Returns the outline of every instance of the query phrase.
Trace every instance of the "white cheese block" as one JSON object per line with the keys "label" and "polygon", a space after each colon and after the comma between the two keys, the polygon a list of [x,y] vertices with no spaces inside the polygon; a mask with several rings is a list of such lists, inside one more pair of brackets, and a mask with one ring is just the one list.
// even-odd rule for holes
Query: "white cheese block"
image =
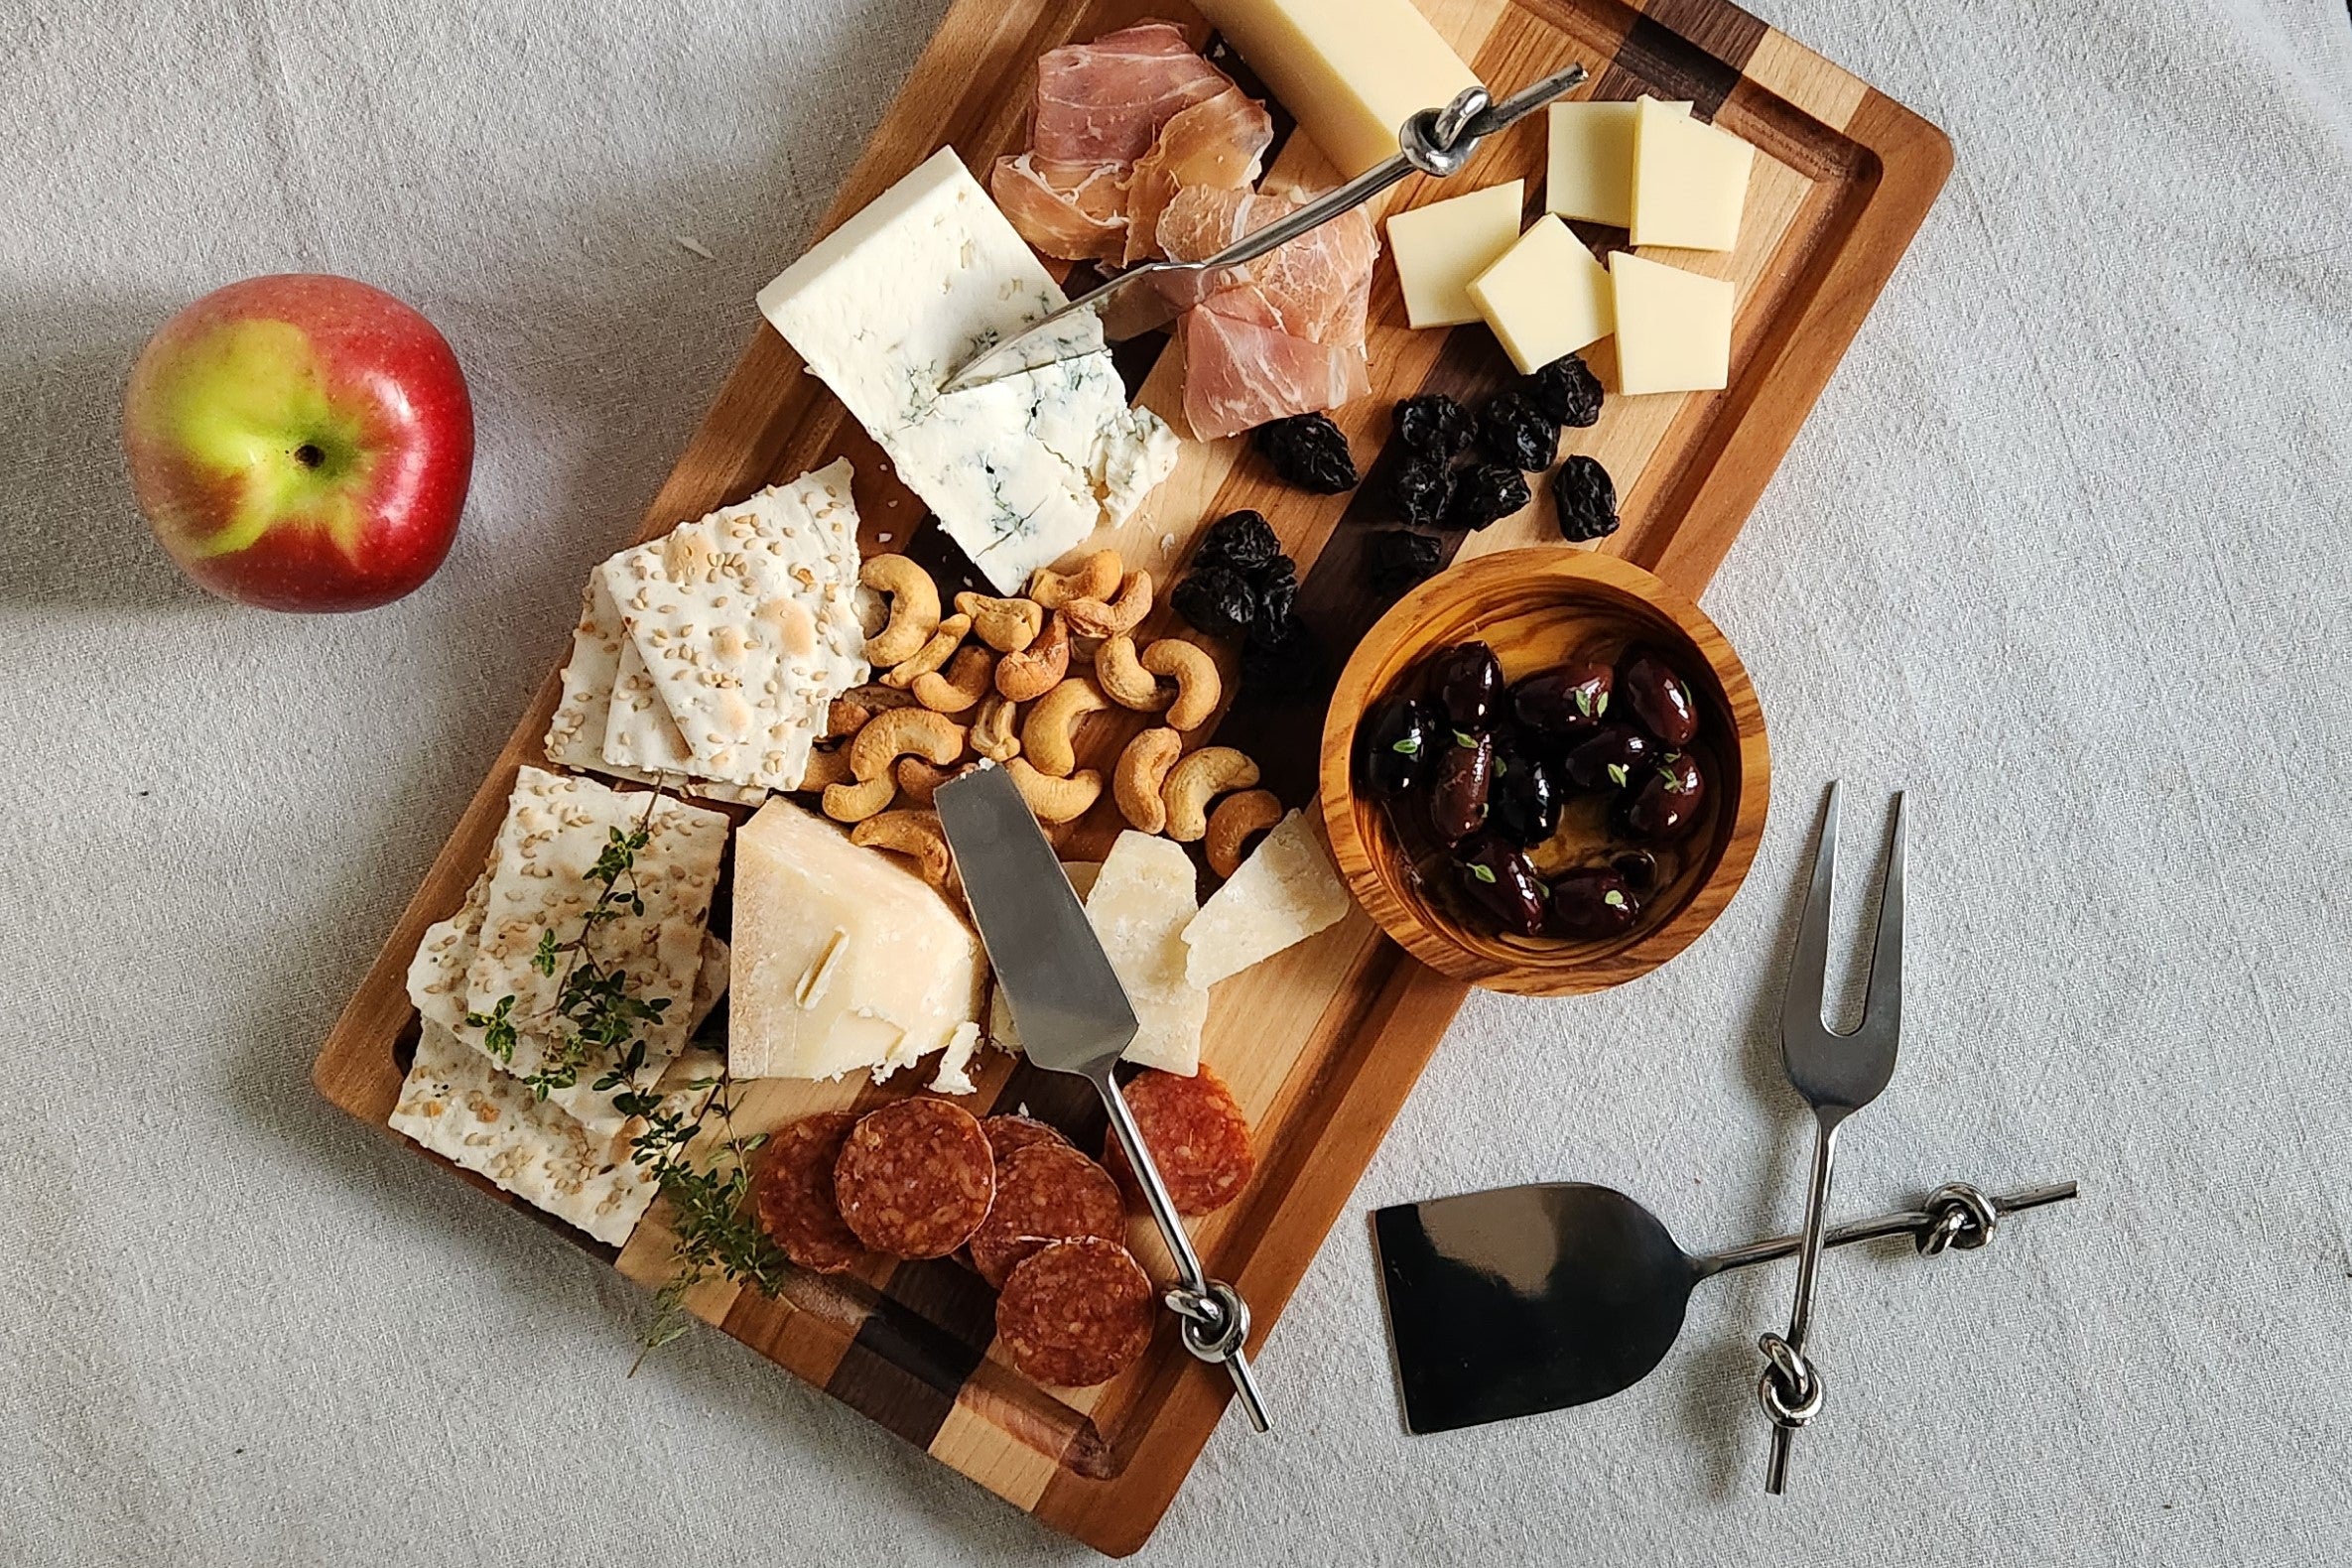
{"label": "white cheese block", "polygon": [[1610,256],[1621,394],[1628,395],[1721,389],[1727,385],[1734,311],[1734,285],[1622,251]]}
{"label": "white cheese block", "polygon": [[1348,914],[1351,898],[1306,816],[1293,810],[1271,831],[1234,874],[1208,901],[1184,932],[1190,981],[1203,989],[1336,924]]}
{"label": "white cheese block", "polygon": [[1195,866],[1182,847],[1168,840],[1126,830],[1116,840],[1086,896],[1086,913],[1136,1013],[1139,1029],[1122,1058],[1186,1077],[1196,1074],[1208,1004],[1207,991],[1189,979],[1182,933],[1197,914]]}
{"label": "white cheese block", "polygon": [[1523,181],[1514,181],[1391,215],[1386,221],[1387,238],[1403,294],[1410,327],[1420,328],[1458,325],[1479,320],[1481,310],[1466,292],[1466,285],[1495,262],[1518,240],[1524,194]]}
{"label": "white cheese block", "polygon": [[1479,78],[1410,0],[1201,0],[1198,9],[1241,55],[1343,176],[1353,177],[1397,154],[1399,126],[1421,110],[1443,106]]}
{"label": "white cheese block", "polygon": [[[1583,101],[1551,104],[1548,110],[1548,147],[1545,208],[1565,218],[1631,228],[1633,210],[1635,102]],[[1661,103],[1645,97],[1637,101],[1652,104],[1653,110],[1687,117],[1694,105],[1687,101]]]}
{"label": "white cheese block", "polygon": [[1610,334],[1615,324],[1609,274],[1557,216],[1546,212],[1500,259],[1469,283],[1468,292],[1521,373],[1527,373]]}
{"label": "white cheese block", "polygon": [[1634,122],[1633,194],[1630,238],[1634,246],[1662,246],[1723,251],[1736,247],[1755,149],[1737,137],[1690,116],[1687,107],[1644,98],[1637,102]]}
{"label": "white cheese block", "polygon": [[961,1029],[977,1019],[982,959],[974,933],[940,894],[886,854],[852,846],[837,828],[786,800],[772,800],[735,836],[729,1068],[737,1078],[833,1079],[854,1070],[893,1070],[955,1043]]}
{"label": "white cheese block", "polygon": [[966,358],[1067,302],[1041,264],[949,147],[934,155],[779,275],[757,295],[761,312],[883,449],[903,479],[997,589],[1016,593],[1034,570],[1064,555],[1099,527],[1122,523],[1174,465],[1179,443],[1166,424],[1147,411],[1130,409],[1094,316],[1063,328],[1067,347],[1100,350],[944,397],[939,385]]}

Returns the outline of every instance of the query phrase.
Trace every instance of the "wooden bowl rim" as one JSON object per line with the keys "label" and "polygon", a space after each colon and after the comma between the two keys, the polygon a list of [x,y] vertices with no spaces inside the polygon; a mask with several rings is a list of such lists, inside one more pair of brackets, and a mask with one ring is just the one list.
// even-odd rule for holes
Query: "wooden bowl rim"
{"label": "wooden bowl rim", "polygon": [[[1319,798],[1335,861],[1360,905],[1407,952],[1440,973],[1483,988],[1523,995],[1582,995],[1638,979],[1679,954],[1713,924],[1737,893],[1753,863],[1769,804],[1769,750],[1763,711],[1747,672],[1722,631],[1691,598],[1657,577],[1619,557],[1559,546],[1536,546],[1480,556],[1419,585],[1382,615],[1355,649],[1333,693],[1322,741]],[[1428,919],[1381,874],[1360,825],[1353,781],[1353,733],[1372,698],[1374,678],[1442,607],[1512,581],[1523,588],[1529,580],[1558,588],[1565,598],[1581,588],[1614,589],[1634,599],[1672,628],[1676,639],[1711,668],[1732,717],[1740,795],[1730,821],[1717,823],[1718,859],[1670,919],[1627,944],[1580,956],[1578,946],[1562,946],[1558,961],[1506,965],[1472,949]]]}

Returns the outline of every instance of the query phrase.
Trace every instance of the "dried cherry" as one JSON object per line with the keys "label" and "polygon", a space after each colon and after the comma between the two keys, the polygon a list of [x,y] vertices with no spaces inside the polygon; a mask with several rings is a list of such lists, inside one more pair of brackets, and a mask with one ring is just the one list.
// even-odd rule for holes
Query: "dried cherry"
{"label": "dried cherry", "polygon": [[1393,437],[1411,451],[1445,459],[1461,455],[1475,439],[1475,424],[1467,408],[1446,394],[1422,394],[1401,400],[1392,408]]}
{"label": "dried cherry", "polygon": [[1496,395],[1485,406],[1480,419],[1480,440],[1486,451],[1501,461],[1524,472],[1539,472],[1549,468],[1556,457],[1560,425],[1522,393],[1507,391]]}
{"label": "dried cherry", "polygon": [[1290,485],[1319,494],[1336,494],[1355,487],[1360,476],[1344,434],[1325,413],[1309,413],[1277,420],[1255,428],[1251,440],[1279,478]]}
{"label": "dried cherry", "polygon": [[1456,475],[1453,493],[1448,504],[1447,526],[1472,531],[1480,530],[1526,507],[1532,495],[1521,471],[1505,464],[1480,463],[1467,466]]}
{"label": "dried cherry", "polygon": [[1597,423],[1602,407],[1603,389],[1597,377],[1579,355],[1570,353],[1539,368],[1520,383],[1524,394],[1551,419],[1567,428],[1588,428]]}
{"label": "dried cherry", "polygon": [[1563,461],[1553,479],[1552,497],[1561,537],[1571,542],[1586,542],[1610,536],[1619,528],[1616,491],[1608,472],[1598,460],[1586,455],[1573,455]]}

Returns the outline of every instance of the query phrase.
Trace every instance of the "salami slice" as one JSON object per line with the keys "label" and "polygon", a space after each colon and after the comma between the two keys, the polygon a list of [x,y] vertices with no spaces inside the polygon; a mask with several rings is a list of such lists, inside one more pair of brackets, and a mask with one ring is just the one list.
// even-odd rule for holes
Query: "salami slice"
{"label": "salami slice", "polygon": [[997,1334],[1014,1367],[1025,1376],[1054,1386],[1088,1386],[1109,1380],[1137,1360],[1149,1344],[1155,1320],[1154,1289],[1141,1267],[1117,1241],[1092,1238],[1051,1242],[1015,1266],[996,1304]]}
{"label": "salami slice", "polygon": [[1125,1231],[1125,1207],[1117,1186],[1100,1165],[1066,1143],[1039,1143],[1016,1151],[998,1165],[994,1203],[970,1243],[974,1265],[990,1286],[1001,1290],[1014,1266],[1052,1241],[1090,1237],[1119,1241]]}
{"label": "salami slice", "polygon": [[[1187,1215],[1207,1215],[1229,1204],[1253,1174],[1254,1158],[1246,1116],[1223,1082],[1204,1066],[1195,1077],[1182,1077],[1156,1070],[1145,1070],[1123,1087],[1125,1099],[1178,1212]],[[1107,1134],[1105,1164],[1127,1190],[1141,1195],[1114,1135]]]}
{"label": "salami slice", "polygon": [[1056,1128],[1045,1122],[1024,1114],[1005,1113],[987,1116],[981,1123],[999,1166],[1019,1149],[1041,1144],[1070,1145],[1070,1140]]}
{"label": "salami slice", "polygon": [[843,1111],[810,1115],[779,1130],[756,1156],[751,1195],[758,1224],[794,1263],[821,1273],[843,1272],[863,1255],[863,1247],[842,1219],[836,1203],[834,1173],[837,1158],[857,1116]]}
{"label": "salami slice", "polygon": [[959,1107],[937,1099],[913,1098],[882,1108],[857,1120],[844,1144],[835,1168],[835,1192],[841,1216],[857,1239],[873,1249],[908,1259],[943,1256],[965,1242],[985,1217],[994,1195],[994,1159],[978,1119]]}

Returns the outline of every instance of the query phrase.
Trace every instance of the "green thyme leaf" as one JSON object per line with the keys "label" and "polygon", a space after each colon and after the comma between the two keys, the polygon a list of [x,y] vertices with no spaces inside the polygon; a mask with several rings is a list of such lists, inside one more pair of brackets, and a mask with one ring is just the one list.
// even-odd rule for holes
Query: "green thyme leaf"
{"label": "green thyme leaf", "polygon": [[1391,743],[1390,749],[1395,753],[1408,756],[1418,756],[1422,749],[1421,741],[1418,735],[1409,735]]}
{"label": "green thyme leaf", "polygon": [[1628,767],[1621,763],[1608,764],[1606,771],[1612,782],[1623,789],[1628,783],[1630,775]]}
{"label": "green thyme leaf", "polygon": [[1604,895],[1603,902],[1610,907],[1621,910],[1628,906],[1625,895],[1620,891],[1613,889]]}
{"label": "green thyme leaf", "polygon": [[1474,876],[1483,883],[1492,885],[1497,882],[1497,876],[1493,869],[1485,865],[1473,863],[1468,868]]}

